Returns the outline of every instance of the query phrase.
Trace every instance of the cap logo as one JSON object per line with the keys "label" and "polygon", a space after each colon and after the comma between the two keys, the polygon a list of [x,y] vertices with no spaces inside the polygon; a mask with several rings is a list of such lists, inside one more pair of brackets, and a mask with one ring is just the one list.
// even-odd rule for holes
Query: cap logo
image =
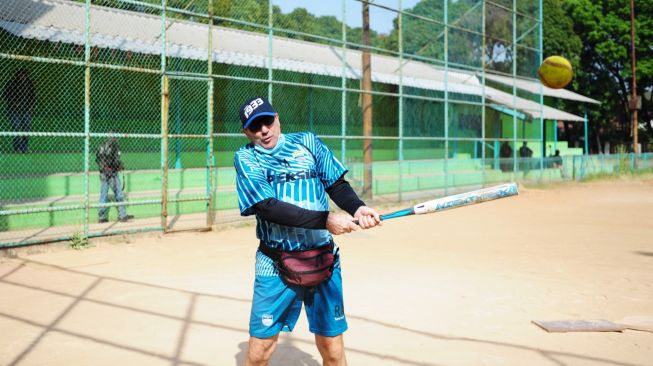
{"label": "cap logo", "polygon": [[245,106],[244,111],[245,118],[249,118],[249,117],[254,111],[256,109],[263,104],[263,100],[260,98],[258,98],[253,100],[252,99],[251,103]]}

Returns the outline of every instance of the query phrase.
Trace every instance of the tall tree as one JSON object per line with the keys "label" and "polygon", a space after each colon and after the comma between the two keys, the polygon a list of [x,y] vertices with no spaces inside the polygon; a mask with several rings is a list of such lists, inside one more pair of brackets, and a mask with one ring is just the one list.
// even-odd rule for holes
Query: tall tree
{"label": "tall tree", "polygon": [[574,33],[574,21],[566,11],[564,6],[566,2],[565,0],[543,0],[543,54],[544,58],[553,55],[559,55],[564,57],[569,60],[575,70],[580,70],[580,55],[583,47],[581,39],[578,35]]}
{"label": "tall tree", "polygon": [[[572,81],[570,89],[578,90],[579,84],[579,80],[582,80],[584,72],[580,62],[583,45],[579,36],[574,33],[574,22],[564,5],[568,2],[564,0],[543,0],[543,58],[554,55],[559,55],[564,57],[569,60],[576,76]],[[578,102],[561,99],[547,98],[546,103],[558,109],[572,111],[580,111],[581,116],[583,112],[580,107]],[[562,139],[569,142],[576,141],[579,137],[584,135],[580,129],[570,128],[576,125],[564,123],[562,133]],[[593,139],[591,141],[595,141],[600,130],[595,123],[590,124]]]}
{"label": "tall tree", "polygon": [[[422,0],[412,8],[404,10],[409,14],[403,15],[403,49],[406,54],[444,60],[444,29],[445,15],[442,0]],[[447,23],[451,26],[448,37],[449,47],[449,61],[464,64],[472,64],[479,62],[481,44],[480,37],[472,32],[465,32],[461,28],[470,29],[479,34],[482,30],[480,24],[481,3],[477,0],[460,0],[449,4],[447,11],[448,16]],[[385,39],[384,48],[397,50],[398,32],[398,25],[395,19],[393,31]]]}
{"label": "tall tree", "polygon": [[[632,89],[632,76],[630,64],[630,9],[628,0],[604,0],[600,1],[580,0],[569,0],[566,9],[574,20],[574,32],[584,41],[578,70],[575,75],[578,88],[592,97],[601,101],[602,105],[589,111],[592,120],[599,125],[611,140],[628,145],[631,134],[631,119],[626,100]],[[637,66],[637,94],[642,95],[644,91],[653,89],[653,17],[653,1],[649,0],[636,1],[636,44]],[[653,105],[645,99],[640,114],[640,122],[648,122],[653,116]],[[640,142],[647,143],[653,135],[653,130],[649,123],[643,123],[649,134],[640,134]]]}

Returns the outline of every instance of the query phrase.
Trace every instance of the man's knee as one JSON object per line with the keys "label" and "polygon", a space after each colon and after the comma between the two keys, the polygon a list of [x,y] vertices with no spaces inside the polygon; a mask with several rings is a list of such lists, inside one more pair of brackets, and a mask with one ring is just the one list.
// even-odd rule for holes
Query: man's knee
{"label": "man's knee", "polygon": [[340,336],[332,337],[316,336],[316,343],[324,362],[324,365],[346,365],[345,358],[345,350],[344,343],[342,335],[338,335]]}
{"label": "man's knee", "polygon": [[335,348],[329,348],[328,351],[322,354],[324,365],[344,365],[345,356],[343,347],[339,347]]}
{"label": "man's knee", "polygon": [[247,359],[245,365],[246,366],[267,365],[267,364],[275,349],[278,339],[278,335],[268,338],[262,338],[250,337],[247,355]]}

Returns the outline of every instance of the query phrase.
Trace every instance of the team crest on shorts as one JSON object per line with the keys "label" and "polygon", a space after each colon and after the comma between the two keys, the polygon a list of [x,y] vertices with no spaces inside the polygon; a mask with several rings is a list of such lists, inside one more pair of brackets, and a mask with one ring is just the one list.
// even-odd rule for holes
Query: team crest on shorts
{"label": "team crest on shorts", "polygon": [[262,317],[262,324],[265,326],[271,326],[273,323],[273,315],[269,314],[264,314]]}

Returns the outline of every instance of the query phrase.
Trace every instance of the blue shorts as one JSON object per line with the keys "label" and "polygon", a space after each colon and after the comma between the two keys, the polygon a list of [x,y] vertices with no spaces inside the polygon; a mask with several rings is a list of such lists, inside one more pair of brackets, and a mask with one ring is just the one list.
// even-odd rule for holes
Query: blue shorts
{"label": "blue shorts", "polygon": [[258,338],[268,338],[277,334],[281,331],[292,331],[300,314],[303,302],[307,316],[310,332],[322,336],[336,336],[342,334],[348,328],[344,312],[341,270],[337,265],[330,279],[313,288],[306,288],[298,286],[288,285],[278,276],[255,276],[254,291],[249,330],[250,336]]}

